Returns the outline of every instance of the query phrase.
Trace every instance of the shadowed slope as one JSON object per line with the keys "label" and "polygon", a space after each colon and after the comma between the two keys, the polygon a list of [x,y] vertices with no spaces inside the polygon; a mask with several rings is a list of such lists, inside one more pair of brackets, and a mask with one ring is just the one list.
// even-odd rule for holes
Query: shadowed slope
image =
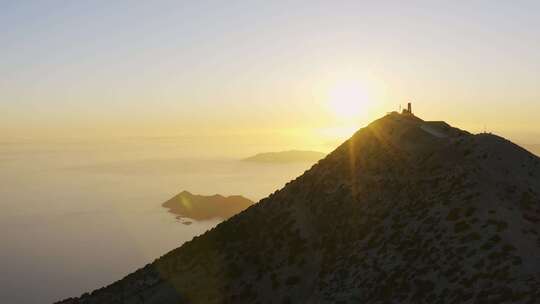
{"label": "shadowed slope", "polygon": [[389,302],[410,303],[490,303],[539,301],[540,282],[540,159],[500,137],[485,134],[473,135],[441,123],[429,123],[412,116],[390,114],[364,128],[309,170],[280,190],[201,236],[196,238],[115,284],[78,299],[68,300],[64,303],[124,303],[377,303]]}

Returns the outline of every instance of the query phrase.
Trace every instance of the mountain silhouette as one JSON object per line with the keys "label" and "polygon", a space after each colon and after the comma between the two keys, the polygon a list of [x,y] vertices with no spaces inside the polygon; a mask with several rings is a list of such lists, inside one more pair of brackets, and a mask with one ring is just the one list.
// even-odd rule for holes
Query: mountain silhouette
{"label": "mountain silhouette", "polygon": [[391,113],[360,130],[325,158],[283,188],[207,232],[111,285],[76,299],[68,299],[61,303],[512,303],[540,303],[540,158],[510,142],[492,134],[473,134],[454,128],[443,122],[426,122],[412,115]]}

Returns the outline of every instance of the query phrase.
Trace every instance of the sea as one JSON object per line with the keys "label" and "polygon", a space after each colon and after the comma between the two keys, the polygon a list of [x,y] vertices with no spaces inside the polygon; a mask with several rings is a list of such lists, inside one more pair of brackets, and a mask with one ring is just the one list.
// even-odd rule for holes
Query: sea
{"label": "sea", "polygon": [[221,156],[216,153],[194,153],[189,141],[165,140],[131,138],[123,141],[0,141],[0,302],[15,304],[51,303],[105,286],[140,268],[218,224],[223,219],[217,219],[183,225],[160,204],[184,190],[203,195],[242,195],[256,202],[312,167],[312,163],[264,164],[241,161],[241,157]]}

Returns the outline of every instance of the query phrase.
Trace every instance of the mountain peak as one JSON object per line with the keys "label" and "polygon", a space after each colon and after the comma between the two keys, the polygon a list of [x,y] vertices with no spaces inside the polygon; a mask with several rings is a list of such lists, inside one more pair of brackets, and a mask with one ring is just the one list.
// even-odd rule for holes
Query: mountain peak
{"label": "mountain peak", "polygon": [[408,131],[412,129],[420,129],[432,136],[440,138],[468,135],[468,132],[452,127],[444,121],[425,121],[418,117],[412,114],[401,114],[396,112],[392,112],[368,125],[368,128],[373,128],[379,130],[385,130],[391,133],[396,130],[397,132],[396,136],[401,136],[403,131]]}

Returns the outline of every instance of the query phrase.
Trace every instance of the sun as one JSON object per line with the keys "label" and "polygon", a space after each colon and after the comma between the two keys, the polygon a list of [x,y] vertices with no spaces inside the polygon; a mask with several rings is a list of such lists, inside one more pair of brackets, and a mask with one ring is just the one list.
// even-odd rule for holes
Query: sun
{"label": "sun", "polygon": [[330,90],[329,95],[328,104],[331,110],[338,118],[343,119],[359,118],[361,116],[365,115],[370,105],[370,99],[369,92],[360,83],[354,82],[344,82],[335,86]]}

